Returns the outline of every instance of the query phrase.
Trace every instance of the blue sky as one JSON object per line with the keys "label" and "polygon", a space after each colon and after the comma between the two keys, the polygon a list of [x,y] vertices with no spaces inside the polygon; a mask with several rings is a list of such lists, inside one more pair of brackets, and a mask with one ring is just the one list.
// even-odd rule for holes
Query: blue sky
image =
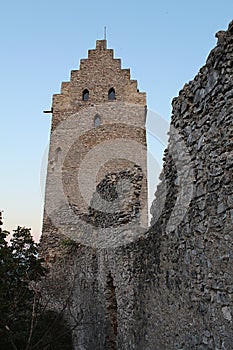
{"label": "blue sky", "polygon": [[115,49],[115,57],[122,59],[122,67],[131,69],[131,77],[138,80],[140,90],[147,92],[148,107],[169,121],[171,108],[171,101],[186,82],[192,79],[204,63],[210,51],[216,44],[215,33],[219,30],[225,30],[233,17],[233,0],[212,1],[208,0],[185,1],[181,0],[141,1],[81,1],[67,0],[9,1],[1,4],[0,18],[1,34],[1,63],[0,67],[1,81],[1,135],[0,139],[1,155],[0,207],[4,211],[4,227],[9,230],[19,225],[30,227],[37,238],[40,234],[43,202],[41,195],[40,175],[43,155],[48,144],[50,125],[50,116],[41,112],[46,109],[50,109],[52,94],[60,92],[60,82],[69,80],[70,70],[79,68],[79,59],[87,57],[87,49],[95,47],[95,40],[103,38],[103,27],[107,26],[108,47]]}

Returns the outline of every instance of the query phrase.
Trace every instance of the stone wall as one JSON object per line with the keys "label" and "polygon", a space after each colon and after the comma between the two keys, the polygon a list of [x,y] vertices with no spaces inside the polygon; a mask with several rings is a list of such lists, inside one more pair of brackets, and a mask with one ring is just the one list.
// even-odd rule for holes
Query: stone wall
{"label": "stone wall", "polygon": [[[146,306],[147,313],[153,314],[147,328],[149,342],[145,349],[225,349],[229,350],[233,348],[233,335],[232,331],[233,311],[233,180],[232,172],[233,168],[233,25],[231,22],[227,32],[221,31],[216,34],[218,41],[217,45],[211,52],[205,65],[193,80],[184,86],[178,97],[174,99],[169,144],[164,157],[164,166],[161,183],[155,195],[156,197],[151,210],[153,216],[150,235],[159,240],[159,244],[157,269],[153,284],[154,291],[150,292]],[[161,214],[161,203],[165,203]]]}
{"label": "stone wall", "polygon": [[[80,320],[73,333],[74,348],[78,350],[101,350],[105,349],[144,350],[231,350],[233,342],[232,324],[233,320],[233,255],[232,251],[233,233],[233,194],[232,177],[233,159],[232,155],[233,117],[233,22],[226,32],[217,32],[218,44],[211,52],[205,65],[193,80],[184,86],[178,97],[173,100],[173,108],[168,148],[164,154],[164,164],[161,178],[151,210],[153,216],[151,228],[146,231],[131,222],[123,231],[120,224],[112,226],[102,240],[100,246],[80,244],[75,239],[60,241],[60,255],[52,267],[47,290],[52,306],[58,309],[60,300],[66,300],[69,294],[73,313],[80,316]],[[53,245],[53,238],[46,233],[42,238],[42,242],[46,248]],[[100,185],[100,191],[105,180],[107,186],[104,195],[113,194],[108,176]],[[123,175],[121,167],[115,180]],[[53,276],[57,276],[56,283],[53,283]],[[102,168],[99,174],[105,174]],[[66,226],[69,219],[66,215]]]}

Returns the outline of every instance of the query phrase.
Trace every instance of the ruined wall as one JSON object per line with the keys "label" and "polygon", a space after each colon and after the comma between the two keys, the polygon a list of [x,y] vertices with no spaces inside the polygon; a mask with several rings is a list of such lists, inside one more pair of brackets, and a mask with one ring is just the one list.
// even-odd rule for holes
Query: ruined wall
{"label": "ruined wall", "polygon": [[[205,65],[193,80],[184,86],[178,97],[174,99],[169,143],[164,155],[164,164],[161,178],[151,210],[153,216],[151,228],[147,231],[132,222],[122,230],[121,224],[115,221],[104,237],[99,237],[100,246],[81,245],[75,240],[66,240],[60,244],[60,256],[53,266],[53,276],[57,276],[56,284],[48,283],[51,288],[50,301],[57,309],[68,296],[72,313],[81,317],[73,332],[74,349],[79,350],[101,350],[105,349],[144,350],[231,350],[233,342],[232,328],[233,316],[233,255],[232,251],[233,233],[233,194],[232,177],[233,159],[232,155],[233,117],[233,23],[230,23],[228,31],[217,33],[218,41],[217,45],[211,52]],[[105,167],[99,173],[99,179],[103,179],[93,196],[99,191],[111,202],[115,195],[115,187],[120,178],[126,176],[120,165],[118,170],[104,178]],[[44,245],[46,249],[53,245],[53,236],[45,228]],[[89,211],[91,221],[99,218],[95,211]],[[132,186],[133,192],[140,189],[141,180],[136,177],[139,188]],[[67,216],[62,218],[67,226],[70,218]],[[132,181],[136,178],[130,175]]]}
{"label": "ruined wall", "polygon": [[[233,174],[233,23],[231,23],[227,32],[221,31],[216,34],[218,41],[217,45],[211,52],[205,65],[193,80],[184,86],[173,103],[169,145],[165,153],[162,181],[155,195],[156,197],[151,210],[153,215],[151,235],[157,236],[159,248],[155,253],[158,257],[156,276],[154,280],[154,292],[152,297],[148,294],[147,313],[152,315],[147,329],[149,341],[147,349],[225,349],[229,350],[233,348],[233,335],[232,331],[233,309]],[[163,209],[161,213],[161,202]]]}

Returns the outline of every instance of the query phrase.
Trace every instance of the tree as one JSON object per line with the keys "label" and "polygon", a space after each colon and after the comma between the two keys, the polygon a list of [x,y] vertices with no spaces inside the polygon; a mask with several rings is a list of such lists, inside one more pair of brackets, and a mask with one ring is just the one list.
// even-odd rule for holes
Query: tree
{"label": "tree", "polygon": [[38,245],[34,242],[29,229],[20,227],[13,231],[13,235],[8,244],[6,240],[9,234],[7,231],[1,231],[0,236],[0,280],[1,284],[0,295],[0,311],[1,315],[0,324],[0,337],[1,349],[9,349],[9,343],[13,349],[24,349],[27,337],[30,343],[30,329],[36,302],[38,299],[34,290],[30,286],[30,282],[37,281],[45,274],[45,270],[42,265],[42,261],[38,257]]}
{"label": "tree", "polygon": [[34,241],[31,234],[30,229],[23,227],[18,227],[14,232],[8,244],[7,238],[10,234],[9,232],[0,230],[0,350],[33,350],[43,350],[47,349],[52,350],[63,350],[72,348],[71,341],[71,332],[65,323],[61,314],[46,310],[42,304],[40,291],[36,286],[38,281],[46,274],[46,270],[40,257],[38,252],[39,246]]}

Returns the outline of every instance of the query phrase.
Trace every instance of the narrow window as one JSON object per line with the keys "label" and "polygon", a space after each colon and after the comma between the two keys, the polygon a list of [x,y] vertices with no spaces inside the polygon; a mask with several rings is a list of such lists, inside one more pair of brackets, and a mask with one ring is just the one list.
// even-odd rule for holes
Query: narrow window
{"label": "narrow window", "polygon": [[56,150],[55,155],[55,159],[56,165],[61,159],[61,155],[62,151],[60,147],[59,146]]}
{"label": "narrow window", "polygon": [[117,346],[116,347],[117,330],[118,326],[117,317],[117,302],[115,289],[116,289],[113,282],[113,278],[110,272],[107,276],[107,281],[104,293],[105,294],[106,302],[106,309],[105,313],[106,321],[106,330],[105,345],[105,349],[114,350],[116,350]]}
{"label": "narrow window", "polygon": [[100,117],[97,113],[94,118],[94,127],[96,127],[100,126],[101,122],[101,121]]}
{"label": "narrow window", "polygon": [[115,100],[115,92],[114,88],[110,88],[108,94],[108,99],[111,100]]}
{"label": "narrow window", "polygon": [[89,93],[88,89],[86,89],[83,91],[82,98],[83,101],[87,101],[89,98]]}
{"label": "narrow window", "polygon": [[59,168],[61,164],[62,151],[60,147],[59,147],[55,150],[54,155],[51,159],[49,163],[50,163],[51,167],[51,170],[54,171],[56,167]]}

